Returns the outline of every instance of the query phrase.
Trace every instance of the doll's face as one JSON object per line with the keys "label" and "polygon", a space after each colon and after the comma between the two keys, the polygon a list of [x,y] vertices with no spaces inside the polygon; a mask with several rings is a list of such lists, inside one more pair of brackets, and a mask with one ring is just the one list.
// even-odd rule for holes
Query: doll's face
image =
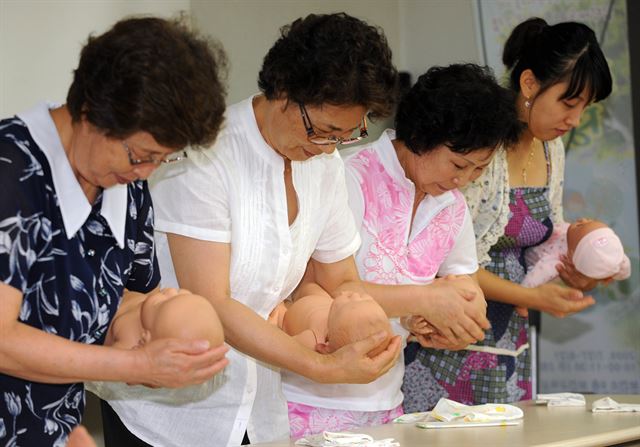
{"label": "doll's face", "polygon": [[159,337],[152,337],[152,329],[155,327],[158,316],[161,312],[165,303],[174,298],[174,296],[170,294],[160,293],[155,293],[146,298],[141,304],[140,315],[140,319],[142,326],[142,330],[141,339],[138,345],[141,346]]}
{"label": "doll's face", "polygon": [[585,218],[580,218],[570,225],[567,231],[567,243],[569,256],[572,256],[578,244],[583,237],[594,230],[607,227],[607,225],[602,222],[596,220]]}
{"label": "doll's face", "polygon": [[367,354],[372,357],[385,350],[391,339],[392,333],[388,317],[378,303],[371,297],[367,295],[352,294],[344,293],[334,299],[329,312],[328,323],[328,342],[330,351],[334,351],[345,345],[362,339],[381,331],[387,331],[388,337],[383,343]]}

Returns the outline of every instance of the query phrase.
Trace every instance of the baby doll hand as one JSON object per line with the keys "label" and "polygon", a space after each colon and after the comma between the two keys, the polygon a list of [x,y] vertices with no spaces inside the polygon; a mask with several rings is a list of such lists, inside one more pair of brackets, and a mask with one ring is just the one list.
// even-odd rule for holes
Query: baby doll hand
{"label": "baby doll hand", "polygon": [[518,306],[515,307],[515,312],[520,316],[526,318],[527,318],[529,314],[528,309],[529,308]]}
{"label": "baby doll hand", "polygon": [[384,330],[365,339],[348,344],[328,355],[323,355],[318,358],[322,362],[321,367],[316,370],[312,379],[321,383],[368,383],[376,379],[388,371],[395,363],[400,355],[401,343],[399,336],[393,336],[384,351],[374,357],[369,357],[368,353],[389,339],[389,333]]}
{"label": "baby doll hand", "polygon": [[401,325],[410,332],[414,334],[427,335],[435,332],[435,328],[427,322],[425,318],[421,316],[407,316],[401,318]]}
{"label": "baby doll hand", "polygon": [[570,287],[584,291],[590,290],[596,287],[599,281],[599,280],[588,277],[578,271],[571,260],[566,255],[562,255],[561,258],[562,263],[557,265],[556,264],[556,269],[564,283]]}
{"label": "baby doll hand", "polygon": [[158,339],[146,344],[139,349],[130,351],[137,356],[139,366],[135,372],[140,374],[139,380],[134,382],[152,387],[178,388],[205,382],[223,369],[229,363],[225,356],[229,348],[224,345],[210,348],[207,340]]}
{"label": "baby doll hand", "polygon": [[452,351],[455,351],[463,349],[470,344],[463,342],[451,342],[440,334],[436,332],[428,335],[415,335],[415,339],[421,346],[425,348],[438,349],[444,349]]}

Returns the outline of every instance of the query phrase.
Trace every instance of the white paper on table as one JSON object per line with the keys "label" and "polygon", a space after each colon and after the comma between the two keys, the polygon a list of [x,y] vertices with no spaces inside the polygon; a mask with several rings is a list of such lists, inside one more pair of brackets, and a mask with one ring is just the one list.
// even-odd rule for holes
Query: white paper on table
{"label": "white paper on table", "polygon": [[295,445],[314,447],[329,447],[350,446],[354,447],[358,446],[367,447],[400,447],[400,444],[392,438],[378,440],[374,440],[370,435],[346,432],[330,432],[326,431],[321,434],[301,438],[296,441]]}
{"label": "white paper on table", "polygon": [[640,412],[640,404],[635,404],[619,403],[610,397],[608,396],[597,400],[592,403],[592,412]]}
{"label": "white paper on table", "polygon": [[545,404],[550,407],[563,406],[586,406],[586,400],[584,395],[576,393],[565,393],[560,393],[538,394],[537,397],[536,404]]}
{"label": "white paper on table", "polygon": [[454,421],[459,422],[474,423],[483,422],[501,422],[515,420],[523,418],[523,410],[511,404],[496,404],[490,403],[472,406],[462,404],[442,397],[431,412],[432,417],[442,422],[450,422]]}
{"label": "white paper on table", "polygon": [[435,420],[416,423],[416,426],[420,428],[430,429],[451,428],[466,428],[485,427],[508,426],[516,426],[522,424],[522,420],[502,421],[480,422],[469,422],[459,421],[445,422]]}

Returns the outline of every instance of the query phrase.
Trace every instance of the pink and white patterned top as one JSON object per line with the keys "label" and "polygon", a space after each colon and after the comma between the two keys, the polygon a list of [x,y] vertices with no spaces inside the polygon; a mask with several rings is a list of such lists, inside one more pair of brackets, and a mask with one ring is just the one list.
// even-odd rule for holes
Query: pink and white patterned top
{"label": "pink and white patterned top", "polygon": [[[405,175],[391,141],[396,136],[394,131],[387,129],[377,141],[341,153],[345,163],[349,201],[363,243],[356,254],[357,267],[363,280],[383,284],[428,284],[437,276],[452,274],[473,274],[477,269],[476,243],[469,211],[463,196],[457,189],[438,196],[427,196],[420,202],[412,223],[415,186]],[[401,357],[394,367],[386,374],[372,383],[364,385],[341,384],[337,385],[316,384],[298,376],[283,373],[285,395],[289,401],[326,408],[366,411],[389,410],[399,405],[403,399],[401,388],[405,362]],[[407,335],[406,331],[393,318],[392,325],[397,334]]]}

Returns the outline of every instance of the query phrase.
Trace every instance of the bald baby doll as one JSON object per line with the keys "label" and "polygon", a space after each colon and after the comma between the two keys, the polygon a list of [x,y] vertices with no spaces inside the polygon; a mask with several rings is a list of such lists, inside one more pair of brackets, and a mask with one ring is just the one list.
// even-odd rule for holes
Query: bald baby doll
{"label": "bald baby doll", "polygon": [[391,340],[393,335],[387,315],[377,302],[367,295],[345,292],[333,298],[318,285],[311,283],[305,283],[298,288],[297,296],[301,296],[292,303],[281,303],[271,313],[268,320],[273,323],[307,347],[323,354],[331,353],[346,345],[366,338],[381,331],[386,331],[388,335],[384,342],[379,345],[368,353],[369,357],[374,357],[386,349]]}
{"label": "bald baby doll", "polygon": [[107,333],[105,344],[126,349],[131,349],[139,347],[156,339],[167,338],[194,339],[208,339],[211,347],[220,346],[224,341],[224,335],[221,323],[212,305],[203,297],[183,290],[169,289],[164,289],[158,292],[148,295],[136,293],[124,300],[116,314]]}

